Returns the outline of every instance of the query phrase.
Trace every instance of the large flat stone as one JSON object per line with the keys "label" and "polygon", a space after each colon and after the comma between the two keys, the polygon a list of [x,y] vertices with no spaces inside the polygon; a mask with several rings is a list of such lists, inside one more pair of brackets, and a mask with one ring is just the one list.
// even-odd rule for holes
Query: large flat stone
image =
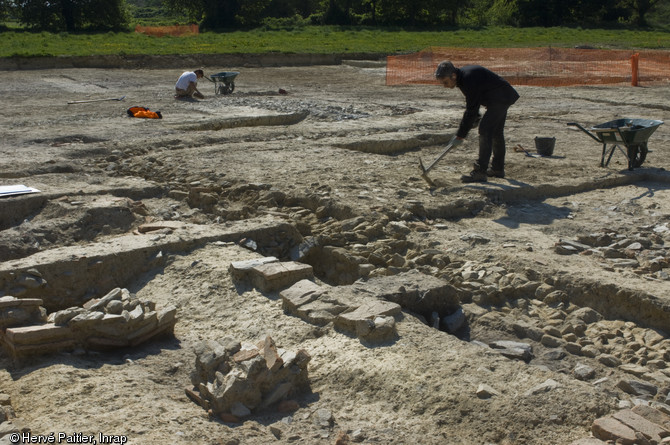
{"label": "large flat stone", "polygon": [[251,278],[252,271],[254,268],[268,263],[277,262],[278,260],[276,257],[271,256],[267,257],[263,257],[254,259],[239,261],[232,262],[230,265],[229,270],[233,279],[242,281],[243,280],[250,280]]}
{"label": "large flat stone", "polygon": [[670,431],[648,420],[647,419],[631,410],[626,409],[617,412],[612,415],[613,417],[634,430],[641,433],[646,437],[656,442],[660,442],[662,438],[670,435]]}
{"label": "large flat stone", "polygon": [[384,316],[394,316],[401,313],[402,309],[401,306],[396,303],[376,299],[367,301],[352,311],[340,314],[335,321],[337,326],[350,331],[356,331],[356,323],[361,320],[372,320],[377,317]]}
{"label": "large flat stone", "polygon": [[67,340],[36,344],[15,344],[6,340],[6,338],[0,338],[3,346],[8,355],[15,360],[19,360],[31,356],[51,354],[61,351],[74,349],[77,345],[75,340]]}
{"label": "large flat stone", "polygon": [[326,288],[306,279],[303,279],[292,286],[279,292],[282,299],[282,304],[284,309],[291,313],[295,313],[302,305],[309,303],[317,299],[329,289]]}
{"label": "large flat stone", "polygon": [[622,445],[634,445],[637,439],[634,430],[613,417],[609,416],[597,419],[596,419],[592,425],[592,432],[595,437],[606,441],[611,440],[616,441]]}
{"label": "large flat stone", "polygon": [[301,280],[306,279],[310,279],[314,277],[312,265],[291,261],[289,262],[273,262],[260,265],[253,268],[252,284],[262,292],[271,292],[288,287]]}
{"label": "large flat stone", "polygon": [[298,317],[310,323],[322,326],[332,321],[334,321],[338,314],[346,310],[348,306],[341,305],[336,302],[316,300],[298,307],[295,313]]}
{"label": "large flat stone", "polygon": [[453,313],[459,306],[462,292],[449,284],[445,280],[413,270],[392,276],[376,277],[360,283],[355,283],[347,287],[360,292],[400,304],[404,308],[419,313],[428,313],[435,311],[441,314]]}
{"label": "large flat stone", "polygon": [[12,343],[24,345],[57,342],[67,340],[73,340],[73,335],[71,330],[65,326],[57,326],[53,324],[44,324],[44,325],[17,327],[13,328],[8,328],[5,333],[6,340]]}
{"label": "large flat stone", "polygon": [[41,306],[44,302],[40,299],[34,298],[18,298],[4,297],[0,299],[0,309],[11,307]]}
{"label": "large flat stone", "polygon": [[670,430],[670,415],[667,414],[649,406],[640,404],[632,408],[633,412],[658,425],[666,429],[666,430]]}

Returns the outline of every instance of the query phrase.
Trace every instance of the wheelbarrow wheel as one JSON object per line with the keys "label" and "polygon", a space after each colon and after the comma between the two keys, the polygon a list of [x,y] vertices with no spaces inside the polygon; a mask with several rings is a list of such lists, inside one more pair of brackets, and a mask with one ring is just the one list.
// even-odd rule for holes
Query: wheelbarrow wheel
{"label": "wheelbarrow wheel", "polygon": [[639,145],[635,145],[627,147],[628,160],[629,166],[629,170],[632,170],[641,166],[645,160],[648,150],[646,143],[643,143]]}
{"label": "wheelbarrow wheel", "polygon": [[234,89],[234,84],[230,83],[228,84],[224,84],[219,86],[219,88],[217,92],[219,94],[227,95],[232,93]]}

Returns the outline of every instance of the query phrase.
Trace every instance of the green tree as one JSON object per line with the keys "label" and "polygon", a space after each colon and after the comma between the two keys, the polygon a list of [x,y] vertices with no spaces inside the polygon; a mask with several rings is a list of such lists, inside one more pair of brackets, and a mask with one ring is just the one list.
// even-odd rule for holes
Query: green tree
{"label": "green tree", "polygon": [[459,22],[460,24],[468,26],[484,26],[488,24],[489,15],[488,11],[491,9],[494,0],[469,0],[461,12]]}
{"label": "green tree", "polygon": [[266,10],[271,4],[273,0],[163,0],[163,3],[168,10],[176,14],[185,14],[190,21],[198,23],[201,29],[213,29],[234,28],[243,26],[247,27],[260,24],[262,20],[266,15]]}
{"label": "green tree", "polygon": [[513,26],[518,25],[518,7],[517,0],[495,0],[488,11],[487,18],[487,25],[504,25]]}
{"label": "green tree", "polygon": [[282,18],[289,18],[298,15],[305,18],[318,11],[319,5],[319,0],[271,0],[270,3],[265,10],[265,17]]}
{"label": "green tree", "polygon": [[125,0],[16,0],[14,2],[19,20],[29,28],[37,30],[44,30],[56,32],[66,31],[71,32],[86,30],[120,30],[127,26],[128,21]]}
{"label": "green tree", "polygon": [[639,26],[648,26],[646,18],[647,13],[658,3],[658,0],[629,0],[630,6],[629,6],[633,13],[631,18],[633,22]]}
{"label": "green tree", "polygon": [[351,12],[352,4],[352,0],[326,0],[322,3],[323,13],[323,20],[325,24],[344,25],[348,25],[352,24],[352,16]]}
{"label": "green tree", "polygon": [[182,13],[186,15],[189,21],[199,23],[200,27],[204,29],[211,28],[217,28],[232,27],[235,23],[235,16],[239,10],[239,1],[235,0],[226,0],[222,1],[212,0],[163,0],[164,4],[168,10],[176,14]]}
{"label": "green tree", "polygon": [[82,20],[87,29],[99,31],[121,30],[125,28],[129,21],[129,14],[124,0],[88,0],[82,3]]}
{"label": "green tree", "polygon": [[4,21],[5,20],[9,17],[11,9],[12,3],[8,0],[0,0],[0,21]]}

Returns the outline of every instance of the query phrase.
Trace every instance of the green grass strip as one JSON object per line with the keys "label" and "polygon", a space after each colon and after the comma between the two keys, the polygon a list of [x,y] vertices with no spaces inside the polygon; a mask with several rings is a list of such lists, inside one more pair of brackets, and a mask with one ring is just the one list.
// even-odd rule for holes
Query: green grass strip
{"label": "green grass strip", "polygon": [[136,33],[68,34],[34,33],[19,31],[7,31],[0,34],[0,57],[123,55],[217,54],[222,53],[309,53],[316,54],[339,53],[372,53],[395,54],[415,52],[431,46],[446,47],[569,47],[584,45],[600,48],[625,49],[670,49],[670,32],[654,31],[557,28],[508,28],[458,29],[447,31],[422,31],[388,30],[358,28],[354,29],[315,26],[281,31],[260,30],[225,32],[204,32],[194,36],[178,37],[154,37]]}

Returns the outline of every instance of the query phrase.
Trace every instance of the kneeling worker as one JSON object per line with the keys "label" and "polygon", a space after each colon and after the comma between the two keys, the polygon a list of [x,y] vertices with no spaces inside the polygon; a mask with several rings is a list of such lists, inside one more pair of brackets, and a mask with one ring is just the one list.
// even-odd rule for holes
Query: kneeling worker
{"label": "kneeling worker", "polygon": [[198,70],[184,72],[179,78],[175,86],[176,93],[175,98],[195,97],[200,99],[204,99],[204,95],[201,94],[197,88],[197,83],[198,79],[203,78],[204,74],[203,70],[197,69]]}
{"label": "kneeling worker", "polygon": [[[466,108],[455,137],[452,141],[457,145],[461,143],[475,123],[479,115],[480,106],[484,106],[486,110],[479,124],[479,156],[474,165],[474,169],[470,174],[462,176],[461,181],[466,183],[477,182],[487,182],[487,176],[503,178],[504,174],[505,148],[504,129],[508,108],[518,100],[519,94],[506,80],[486,68],[476,65],[470,65],[457,68],[449,60],[439,63],[434,76],[447,88],[458,87],[465,96]],[[491,155],[493,155],[490,168],[488,168]]]}

